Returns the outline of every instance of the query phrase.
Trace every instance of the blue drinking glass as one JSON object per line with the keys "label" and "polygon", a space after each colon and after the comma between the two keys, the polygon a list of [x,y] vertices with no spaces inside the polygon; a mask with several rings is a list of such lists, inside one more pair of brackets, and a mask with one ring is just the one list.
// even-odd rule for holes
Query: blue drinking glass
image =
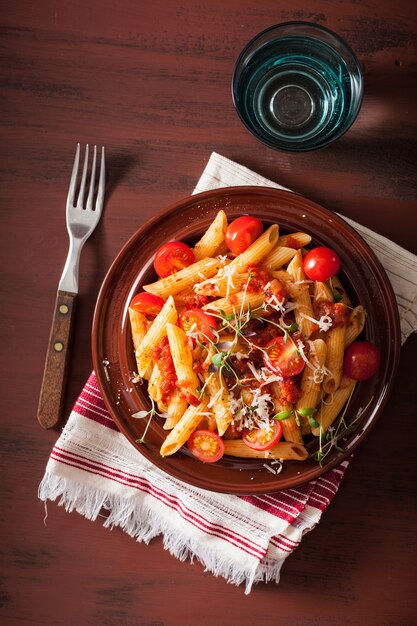
{"label": "blue drinking glass", "polygon": [[232,79],[232,94],[235,107],[242,121],[254,136],[267,145],[275,149],[287,151],[308,151],[326,146],[346,132],[358,115],[363,95],[363,77],[358,59],[348,45],[337,35],[325,27],[307,22],[288,22],[273,26],[262,32],[247,44],[237,60]]}

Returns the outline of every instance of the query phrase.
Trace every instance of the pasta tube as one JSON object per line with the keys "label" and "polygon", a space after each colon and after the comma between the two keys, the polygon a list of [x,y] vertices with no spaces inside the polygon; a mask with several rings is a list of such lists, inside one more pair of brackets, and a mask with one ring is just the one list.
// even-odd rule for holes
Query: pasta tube
{"label": "pasta tube", "polygon": [[164,426],[163,426],[165,430],[171,430],[175,425],[179,421],[186,410],[188,406],[188,404],[180,390],[181,389],[176,388],[173,392],[169,400],[167,408],[167,412],[169,416],[165,421]]}
{"label": "pasta tube", "polygon": [[319,436],[321,431],[325,433],[335,420],[352,393],[356,383],[354,380],[344,377],[341,385],[333,395],[331,403],[329,403],[329,397],[325,398],[322,402],[316,415],[314,416],[319,425],[318,427],[312,428],[312,432],[315,436]]}
{"label": "pasta tube", "polygon": [[[327,346],[325,342],[321,339],[308,342],[309,348],[309,362],[310,366],[306,365],[303,371],[300,386],[301,390],[301,394],[296,404],[296,410],[298,411],[303,408],[316,408],[320,401],[324,367],[326,362]],[[298,414],[299,419],[302,430],[309,430],[309,425],[308,418]]]}
{"label": "pasta tube", "polygon": [[230,407],[230,399],[228,390],[223,377],[220,372],[209,374],[206,383],[206,388],[210,395],[209,407],[212,411],[215,418],[219,435],[222,436],[232,421],[233,416]]}
{"label": "pasta tube", "polygon": [[[148,323],[146,317],[140,312],[130,307],[128,309],[131,328],[133,345],[134,345],[135,355],[139,347],[141,342],[146,334],[148,329]],[[153,367],[149,366],[146,371],[143,377],[145,380],[149,380],[152,372],[152,368]],[[137,363],[138,371],[140,366]]]}
{"label": "pasta tube", "polygon": [[317,303],[323,301],[329,302],[333,302],[333,295],[330,289],[326,283],[318,281],[314,283],[314,301]]}
{"label": "pasta tube", "polygon": [[187,336],[183,329],[171,323],[167,323],[166,328],[171,354],[177,378],[177,386],[182,392],[185,397],[188,401],[199,398],[197,390],[199,386],[199,380],[193,368],[193,360],[192,353]]}
{"label": "pasta tube", "polygon": [[[295,314],[296,321],[300,329],[303,339],[308,339],[312,332],[315,324],[309,318],[314,318],[308,286],[306,284],[306,288],[297,295],[294,296],[294,300],[297,306],[294,312]],[[299,249],[296,254],[288,266],[287,271],[293,278],[295,282],[305,281],[306,279],[302,266],[302,255]]]}
{"label": "pasta tube", "polygon": [[297,251],[296,249],[280,246],[276,246],[264,259],[262,263],[262,267],[268,270],[276,270],[280,268],[287,263],[296,255]]}
{"label": "pasta tube", "polygon": [[311,236],[306,233],[302,232],[294,232],[296,233],[291,233],[287,235],[281,236],[279,239],[279,246],[290,247],[294,247],[294,245],[287,246],[289,244],[294,244],[295,241],[299,248],[302,248],[308,245],[311,241]]}
{"label": "pasta tube", "polygon": [[196,244],[194,248],[195,261],[201,260],[206,257],[212,257],[223,242],[228,225],[227,217],[224,211],[220,210],[211,224],[201,239]]}
{"label": "pasta tube", "polygon": [[169,433],[162,445],[160,451],[161,456],[168,456],[173,454],[179,450],[186,442],[190,436],[196,429],[200,422],[203,414],[207,412],[207,399],[205,399],[197,406],[190,405],[185,412],[179,421]]}
{"label": "pasta tube", "polygon": [[154,348],[166,334],[166,327],[167,323],[171,323],[175,324],[178,316],[172,296],[169,296],[163,307],[156,317],[153,323],[144,337],[136,351],[136,357],[139,373],[140,376],[144,376],[148,367],[152,361],[152,352]]}
{"label": "pasta tube", "polygon": [[346,328],[343,324],[343,326],[332,328],[327,332],[326,341],[327,350],[326,359],[326,367],[329,372],[326,376],[323,385],[323,390],[327,393],[334,393],[339,387],[343,372],[343,361],[345,345],[345,340]]}
{"label": "pasta tube", "polygon": [[291,442],[280,442],[270,449],[266,451],[259,451],[251,448],[246,445],[243,440],[239,439],[235,440],[224,440],[225,454],[233,457],[250,458],[259,458],[269,460],[277,459],[282,460],[296,460],[300,461],[304,460],[308,457],[308,453],[304,446],[300,444]]}
{"label": "pasta tube", "polygon": [[235,294],[234,294],[228,298],[221,298],[203,306],[203,310],[211,311],[222,311],[228,315],[230,314],[248,311],[249,307],[253,310],[261,306],[264,301],[265,297],[263,293],[250,293],[240,292]]}
{"label": "pasta tube", "polygon": [[165,299],[170,295],[174,295],[191,287],[196,283],[200,281],[215,275],[224,264],[224,262],[218,259],[208,258],[204,258],[188,266],[177,272],[159,280],[154,283],[144,286],[143,289],[160,297]]}
{"label": "pasta tube", "polygon": [[366,318],[365,309],[360,305],[353,309],[349,318],[348,324],[346,328],[345,343],[345,349],[359,336],[362,331],[364,327]]}
{"label": "pasta tube", "polygon": [[153,367],[151,365],[151,373],[148,384],[148,393],[151,398],[157,403],[161,402],[162,398],[162,380],[163,380],[161,372],[156,364],[154,364]]}
{"label": "pasta tube", "polygon": [[299,426],[298,426],[292,404],[288,402],[281,403],[280,396],[281,395],[279,385],[276,381],[271,384],[272,395],[274,403],[274,409],[275,413],[287,411],[292,413],[288,418],[281,420],[283,435],[286,441],[303,444],[303,440]]}

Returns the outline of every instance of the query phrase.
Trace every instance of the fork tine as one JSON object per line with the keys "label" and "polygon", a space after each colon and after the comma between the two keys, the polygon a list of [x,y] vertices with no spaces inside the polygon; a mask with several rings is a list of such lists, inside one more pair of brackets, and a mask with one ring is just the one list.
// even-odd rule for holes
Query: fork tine
{"label": "fork tine", "polygon": [[74,200],[76,188],[77,175],[78,171],[79,164],[80,148],[79,142],[77,145],[75,157],[73,167],[67,200],[67,204],[73,206],[74,204]]}
{"label": "fork tine", "polygon": [[84,198],[88,164],[89,146],[90,145],[86,144],[84,163],[81,182],[80,187],[77,204],[77,208],[83,208],[83,204]]}
{"label": "fork tine", "polygon": [[101,212],[103,206],[105,187],[105,150],[103,145],[101,153],[101,161],[99,181],[97,197],[95,211]]}
{"label": "fork tine", "polygon": [[93,208],[93,198],[95,182],[96,165],[97,147],[96,145],[94,146],[93,159],[91,173],[90,181],[89,190],[87,201],[86,210],[91,211]]}

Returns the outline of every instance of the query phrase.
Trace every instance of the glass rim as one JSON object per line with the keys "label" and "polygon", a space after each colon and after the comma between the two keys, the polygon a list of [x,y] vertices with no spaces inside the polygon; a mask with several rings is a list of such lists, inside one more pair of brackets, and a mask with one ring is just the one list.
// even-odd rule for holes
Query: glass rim
{"label": "glass rim", "polygon": [[[246,43],[240,52],[234,65],[231,83],[231,94],[234,107],[241,121],[253,136],[265,145],[273,149],[288,152],[306,152],[320,149],[325,147],[332,143],[346,133],[358,116],[363,102],[364,88],[364,78],[361,64],[357,56],[351,47],[345,40],[332,30],[325,26],[316,23],[298,20],[273,24],[267,28],[259,32]],[[329,34],[343,47],[350,56],[358,76],[358,85],[357,104],[353,117],[348,124],[326,140],[318,144],[304,147],[301,145],[294,144],[294,146],[286,145],[285,146],[279,145],[274,141],[260,135],[246,120],[242,114],[236,96],[238,81],[237,76],[238,70],[243,58],[247,53],[251,46],[265,35],[271,31],[278,30],[289,26],[295,26],[306,27]]]}

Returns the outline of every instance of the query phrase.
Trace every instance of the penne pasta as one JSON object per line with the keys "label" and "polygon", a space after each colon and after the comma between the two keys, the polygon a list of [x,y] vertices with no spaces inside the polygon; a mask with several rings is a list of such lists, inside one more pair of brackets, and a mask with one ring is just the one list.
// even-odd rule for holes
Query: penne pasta
{"label": "penne pasta", "polygon": [[208,258],[204,258],[173,274],[161,279],[154,283],[144,286],[143,289],[160,297],[166,299],[169,295],[173,296],[191,287],[196,283],[200,281],[215,275],[224,264],[224,262],[218,259]]}
{"label": "penne pasta", "polygon": [[163,426],[165,430],[171,430],[179,421],[186,410],[188,406],[187,402],[180,390],[181,389],[176,388],[172,394],[167,407],[167,412],[169,416],[165,421]]}
{"label": "penne pasta", "polygon": [[327,283],[331,291],[336,290],[342,296],[340,301],[346,305],[351,307],[351,302],[347,293],[338,276],[335,276],[327,281]]}
{"label": "penne pasta", "polygon": [[316,281],[314,284],[314,293],[313,297],[315,302],[317,303],[321,301],[333,302],[333,295],[331,290],[326,283]]}
{"label": "penne pasta", "polygon": [[274,402],[274,410],[276,414],[283,412],[291,412],[291,415],[287,418],[280,421],[284,438],[286,441],[303,444],[303,440],[301,432],[296,420],[296,416],[291,403],[287,402],[282,402],[280,399],[281,394],[278,382],[273,382],[271,385],[272,395]]}
{"label": "penne pasta", "polygon": [[322,402],[316,415],[315,418],[319,425],[318,427],[312,428],[313,435],[318,436],[322,433],[326,432],[333,423],[349,398],[355,386],[356,381],[344,377],[341,385],[331,397],[331,402],[329,402],[329,397],[325,398]]}
{"label": "penne pasta", "polygon": [[291,298],[299,294],[306,289],[306,285],[298,285],[294,284],[293,278],[287,271],[283,270],[273,270],[269,272],[273,278],[275,278],[281,282],[284,286],[285,290]]}
{"label": "penne pasta", "polygon": [[152,361],[152,351],[166,334],[166,327],[167,323],[176,323],[178,317],[174,302],[173,297],[169,296],[163,307],[156,317],[153,323],[144,337],[136,351],[136,357],[139,373],[139,375],[143,377]]}
{"label": "penne pasta", "polygon": [[[304,368],[300,384],[300,388],[301,394],[296,404],[296,408],[297,412],[304,408],[315,409],[320,402],[322,390],[322,384],[324,373],[324,367],[326,362],[327,346],[325,342],[321,338],[308,342],[309,350],[309,364]],[[302,432],[310,429],[308,418],[299,414],[298,415]]]}
{"label": "penne pasta", "polygon": [[228,297],[233,294],[238,292],[242,289],[241,285],[247,281],[248,275],[247,273],[243,274],[234,274],[233,271],[230,275],[216,276],[196,284],[194,287],[194,291],[198,294],[214,297]]}
{"label": "penne pasta", "polygon": [[304,460],[308,457],[308,453],[305,447],[301,444],[290,442],[280,442],[270,449],[266,451],[259,451],[248,447],[241,438],[234,440],[224,440],[225,454],[233,457],[250,458],[259,458],[267,460],[296,460],[300,461]]}
{"label": "penne pasta", "polygon": [[161,402],[162,398],[162,375],[157,365],[151,366],[151,373],[148,384],[148,393],[151,398],[157,403]]}
{"label": "penne pasta", "polygon": [[[315,325],[313,321],[314,317],[309,291],[306,284],[306,288],[297,295],[293,296],[296,304],[295,318],[300,330],[302,336],[305,340],[309,338]],[[306,278],[302,266],[302,255],[299,249],[287,267],[287,271],[292,277],[295,282],[305,284]]]}
{"label": "penne pasta", "polygon": [[325,377],[323,384],[323,389],[325,393],[334,393],[339,387],[343,372],[343,360],[345,345],[346,326],[341,326],[339,327],[332,328],[327,332],[326,341],[327,350],[326,359],[326,368],[329,372]]}
{"label": "penne pasta", "polygon": [[233,417],[230,407],[230,399],[227,387],[223,377],[220,372],[219,372],[209,374],[206,380],[206,388],[210,396],[208,407],[212,410],[216,423],[219,435],[222,436],[227,429],[231,422]]}
{"label": "penne pasta", "polygon": [[[137,351],[143,339],[147,332],[148,328],[148,323],[146,317],[140,312],[130,307],[128,308],[133,343],[136,357]],[[152,372],[152,366],[149,366],[142,377],[146,380],[149,380]],[[138,371],[139,370],[139,366],[137,362]]]}
{"label": "penne pasta", "polygon": [[228,223],[226,215],[224,211],[220,210],[211,224],[201,239],[195,244],[194,249],[195,260],[197,261],[207,257],[211,257],[214,256],[217,250],[224,241],[225,234],[228,226]]}
{"label": "penne pasta", "polygon": [[296,249],[280,246],[276,246],[264,259],[262,263],[262,267],[268,270],[277,270],[287,263],[296,255],[297,251]]}
{"label": "penne pasta", "polygon": [[347,327],[346,326],[345,345],[345,349],[359,336],[363,329],[365,324],[366,318],[365,311],[363,307],[360,305],[353,309],[350,315]]}
{"label": "penne pasta", "polygon": [[191,350],[186,333],[179,327],[171,323],[167,323],[166,328],[170,349],[177,379],[176,385],[181,391],[187,401],[197,400],[198,396],[198,390],[200,383],[198,378],[193,368],[193,359]]}
{"label": "penne pasta", "polygon": [[279,246],[294,248],[297,246],[298,248],[302,248],[308,245],[312,240],[311,236],[306,233],[302,232],[294,232],[296,233],[291,233],[287,235],[281,236],[279,239]]}
{"label": "penne pasta", "polygon": [[235,313],[245,312],[250,308],[253,310],[261,306],[264,301],[265,297],[263,293],[257,293],[239,292],[228,298],[221,298],[203,306],[203,310],[212,311],[217,311],[222,312],[228,315]]}
{"label": "penne pasta", "polygon": [[186,442],[191,434],[196,429],[205,413],[208,413],[207,405],[208,401],[206,399],[196,406],[190,405],[184,413],[181,418],[170,432],[161,447],[160,452],[161,456],[168,456],[173,454],[179,450]]}

